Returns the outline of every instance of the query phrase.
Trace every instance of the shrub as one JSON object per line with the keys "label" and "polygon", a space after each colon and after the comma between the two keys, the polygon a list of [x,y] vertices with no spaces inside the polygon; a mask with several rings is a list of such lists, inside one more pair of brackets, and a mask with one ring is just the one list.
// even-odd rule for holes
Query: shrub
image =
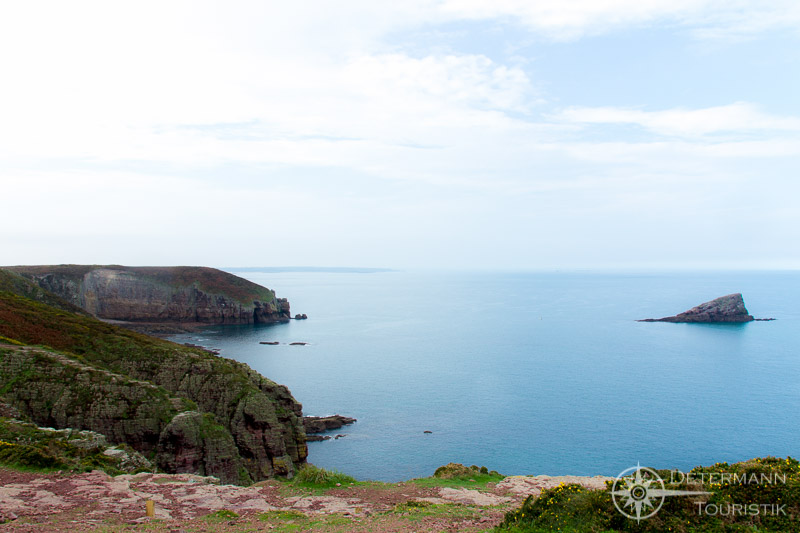
{"label": "shrub", "polygon": [[[734,464],[718,463],[710,467],[697,467],[690,472],[692,479],[679,478],[674,483],[669,470],[658,471],[668,490],[709,491],[710,495],[667,497],[659,511],[653,516],[640,522],[626,518],[615,509],[609,487],[605,490],[589,490],[577,485],[564,485],[543,491],[538,498],[529,497],[518,510],[507,513],[498,530],[525,532],[555,531],[580,533],[612,531],[659,533],[668,531],[681,533],[694,532],[800,532],[800,462],[790,457],[785,459],[766,457]],[[771,510],[755,513],[740,510],[759,505]],[[707,507],[715,512],[699,512]],[[782,506],[782,512],[775,512],[776,506]],[[731,512],[735,505],[741,512]]]}
{"label": "shrub", "polygon": [[437,468],[433,477],[441,479],[455,479],[466,480],[480,475],[498,477],[504,477],[494,470],[490,471],[484,466],[479,467],[475,465],[468,467],[458,463],[447,463],[449,464]]}
{"label": "shrub", "polygon": [[328,470],[317,467],[311,464],[305,464],[298,472],[294,478],[293,482],[299,485],[318,487],[331,487],[336,485],[336,483],[345,484],[356,483],[355,478],[335,470]]}

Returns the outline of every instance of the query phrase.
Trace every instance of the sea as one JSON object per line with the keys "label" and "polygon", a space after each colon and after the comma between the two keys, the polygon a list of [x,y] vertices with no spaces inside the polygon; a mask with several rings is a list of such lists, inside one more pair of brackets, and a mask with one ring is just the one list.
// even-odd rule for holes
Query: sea
{"label": "sea", "polygon": [[[347,473],[360,480],[396,481],[432,475],[436,468],[450,462],[482,466],[506,474],[615,475],[634,465],[688,470],[696,466],[768,456],[800,456],[800,272],[720,272],[612,273],[608,272],[270,271],[227,269],[290,299],[292,313],[306,313],[309,319],[273,325],[217,326],[172,338],[179,342],[191,342],[219,349],[222,356],[244,362],[273,381],[286,385],[308,415],[342,414],[358,421],[331,433],[347,436],[309,444],[309,463]],[[636,322],[640,319],[673,315],[713,298],[741,291],[751,315],[776,321],[715,325]],[[280,345],[261,345],[262,341],[279,341]]]}

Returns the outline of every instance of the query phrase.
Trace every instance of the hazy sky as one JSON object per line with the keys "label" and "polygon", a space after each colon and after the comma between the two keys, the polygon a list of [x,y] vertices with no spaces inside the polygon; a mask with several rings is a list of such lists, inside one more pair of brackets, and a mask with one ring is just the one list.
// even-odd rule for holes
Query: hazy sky
{"label": "hazy sky", "polygon": [[800,3],[795,0],[579,0],[234,1],[26,2],[0,3],[0,264],[71,263],[237,266],[295,265],[488,268],[701,267],[705,268],[800,267]]}

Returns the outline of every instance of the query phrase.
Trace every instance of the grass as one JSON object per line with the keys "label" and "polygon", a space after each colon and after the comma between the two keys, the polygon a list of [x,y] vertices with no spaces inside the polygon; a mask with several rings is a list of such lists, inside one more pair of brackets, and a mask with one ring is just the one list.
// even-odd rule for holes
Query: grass
{"label": "grass", "polygon": [[473,465],[468,467],[457,463],[448,463],[450,464],[438,468],[432,477],[412,479],[408,482],[423,487],[441,487],[478,489],[485,489],[489,483],[497,483],[506,477],[494,470],[490,471],[487,467],[480,467]]}
{"label": "grass", "polygon": [[305,520],[309,517],[302,512],[293,510],[281,510],[277,511],[270,511],[262,513],[257,516],[259,520],[268,522],[273,521],[300,520]]}
{"label": "grass", "polygon": [[481,473],[465,478],[458,478],[444,479],[432,477],[426,478],[417,478],[408,481],[420,487],[440,487],[463,488],[479,490],[486,489],[490,483],[496,483],[502,480],[505,476],[498,474],[479,474]]}
{"label": "grass", "polygon": [[312,530],[319,531],[348,531],[350,525],[354,522],[351,518],[339,515],[309,516],[299,511],[291,510],[283,510],[281,511],[269,511],[258,515],[258,520],[269,524],[270,531],[288,532],[293,531],[308,531]]}
{"label": "grass", "polygon": [[452,518],[465,519],[474,518],[478,515],[480,511],[473,507],[455,503],[433,503],[421,500],[410,500],[406,502],[398,504],[388,513],[400,515],[411,521],[417,521],[426,517],[432,517],[445,515]]}
{"label": "grass", "polygon": [[341,485],[358,484],[356,479],[348,475],[335,470],[328,470],[317,467],[311,464],[305,464],[297,473],[291,481],[292,485],[303,487],[320,489],[325,488],[332,488],[337,486],[337,484]]}
{"label": "grass", "polygon": [[214,512],[208,514],[203,517],[205,521],[213,523],[218,522],[224,522],[237,519],[240,515],[234,511],[226,509],[221,509]]}

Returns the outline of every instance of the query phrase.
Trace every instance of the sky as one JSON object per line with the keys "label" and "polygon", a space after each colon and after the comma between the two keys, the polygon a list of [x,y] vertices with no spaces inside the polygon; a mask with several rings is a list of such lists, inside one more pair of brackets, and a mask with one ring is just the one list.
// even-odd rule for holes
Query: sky
{"label": "sky", "polygon": [[76,263],[146,265],[269,266],[291,265],[483,269],[800,269],[800,1],[787,0],[582,0],[230,1],[31,1],[0,3],[0,265]]}

